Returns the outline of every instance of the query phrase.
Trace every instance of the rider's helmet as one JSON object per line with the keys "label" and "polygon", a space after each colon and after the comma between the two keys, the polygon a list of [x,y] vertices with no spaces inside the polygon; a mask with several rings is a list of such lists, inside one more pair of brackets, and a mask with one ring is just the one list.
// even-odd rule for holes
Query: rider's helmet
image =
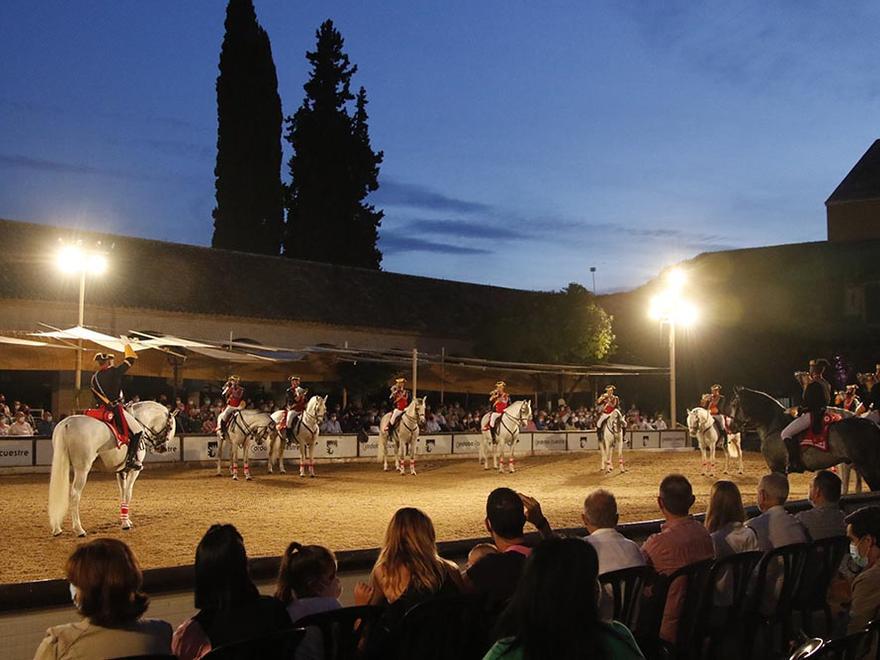
{"label": "rider's helmet", "polygon": [[846,393],[853,393],[853,394],[857,392],[859,386],[856,384],[850,384],[846,385]]}
{"label": "rider's helmet", "polygon": [[616,389],[616,385],[610,384],[605,387],[605,391],[609,393],[613,393]]}
{"label": "rider's helmet", "polygon": [[289,377],[289,381],[292,383],[299,384],[301,380],[299,376],[295,375],[293,375]]}
{"label": "rider's helmet", "polygon": [[502,380],[500,380],[496,382],[495,386],[496,388],[504,390],[506,387],[506,383]]}
{"label": "rider's helmet", "polygon": [[713,392],[720,392],[722,388],[721,385],[716,383],[711,386],[710,391]]}
{"label": "rider's helmet", "polygon": [[232,375],[230,376],[229,376],[228,380],[234,383],[239,383],[241,378],[237,375]]}

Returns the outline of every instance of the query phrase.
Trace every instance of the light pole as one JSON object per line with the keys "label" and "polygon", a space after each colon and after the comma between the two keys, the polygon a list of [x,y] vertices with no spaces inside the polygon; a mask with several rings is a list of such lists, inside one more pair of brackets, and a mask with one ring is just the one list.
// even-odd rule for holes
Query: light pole
{"label": "light pole", "polygon": [[[92,250],[85,249],[79,244],[67,244],[61,246],[56,255],[56,265],[63,274],[70,275],[78,274],[80,279],[79,284],[78,315],[78,327],[84,327],[84,306],[86,278],[88,274],[99,276],[107,270],[108,262],[106,254],[96,249]],[[79,408],[79,395],[82,384],[82,356],[83,348],[82,339],[79,339],[76,354],[75,389],[75,406]]]}
{"label": "light pole", "polygon": [[593,295],[597,295],[596,286],[596,275],[595,275],[597,268],[593,266],[589,268],[592,278],[592,291]]}
{"label": "light pole", "polygon": [[675,343],[677,326],[688,327],[697,321],[698,309],[681,294],[687,278],[684,272],[677,268],[668,271],[665,277],[666,288],[652,298],[650,302],[649,316],[653,319],[668,325],[669,338],[670,400],[670,428],[675,429],[677,425],[676,386],[676,366]]}

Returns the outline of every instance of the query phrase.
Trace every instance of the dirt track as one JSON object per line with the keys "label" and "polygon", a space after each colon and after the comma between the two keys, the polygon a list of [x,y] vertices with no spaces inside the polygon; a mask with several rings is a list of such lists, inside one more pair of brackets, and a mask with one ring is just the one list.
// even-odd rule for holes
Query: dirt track
{"label": "dirt track", "polygon": [[[504,476],[479,470],[476,459],[421,461],[418,476],[401,477],[372,463],[318,465],[318,479],[302,479],[290,472],[285,476],[264,474],[262,465],[256,466],[254,482],[233,482],[227,477],[216,477],[210,469],[148,469],[136,484],[131,514],[135,527],[127,533],[119,530],[117,491],[112,475],[95,472],[86,486],[81,508],[83,524],[92,537],[102,535],[122,538],[131,544],[145,569],[192,563],[197,542],[209,524],[230,521],[242,531],[250,556],[278,556],[290,540],[324,544],[336,550],[379,546],[390,514],[400,506],[419,506],[433,518],[440,541],[483,535],[484,502],[489,490],[503,484],[537,497],[554,527],[577,527],[584,494],[601,485],[612,490],[617,496],[623,522],[657,518],[656,489],[664,474],[682,471],[693,482],[697,498],[696,511],[703,511],[712,479],[699,476],[699,452],[629,453],[629,472],[603,477],[597,471],[598,455],[526,457],[518,460],[518,473]],[[73,537],[68,519],[63,536],[52,538],[46,514],[48,474],[0,476],[0,583],[62,577],[63,563],[79,539]],[[753,504],[758,478],[767,471],[759,454],[746,454],[746,475],[731,477],[741,486],[746,504]],[[796,474],[792,483],[792,498],[806,497],[808,477]]]}

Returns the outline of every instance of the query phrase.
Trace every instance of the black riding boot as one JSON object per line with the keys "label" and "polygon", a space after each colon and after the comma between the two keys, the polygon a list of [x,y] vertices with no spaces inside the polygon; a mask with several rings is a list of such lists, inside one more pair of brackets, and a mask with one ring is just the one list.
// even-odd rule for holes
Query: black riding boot
{"label": "black riding boot", "polygon": [[787,438],[785,441],[788,461],[787,466],[787,473],[801,473],[805,471],[805,468],[802,462],[800,452],[800,444],[798,438]]}
{"label": "black riding boot", "polygon": [[139,461],[137,456],[140,445],[141,433],[130,435],[125,464],[125,470],[138,471],[143,468],[143,464]]}

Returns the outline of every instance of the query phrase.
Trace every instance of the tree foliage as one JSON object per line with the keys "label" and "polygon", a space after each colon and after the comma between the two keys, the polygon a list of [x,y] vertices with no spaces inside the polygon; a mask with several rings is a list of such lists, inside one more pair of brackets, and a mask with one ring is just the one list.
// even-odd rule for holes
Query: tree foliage
{"label": "tree foliage", "polygon": [[284,227],[282,187],[280,178],[282,110],[277,88],[277,77],[268,34],[258,23],[252,0],[229,0],[225,24],[226,30],[220,54],[219,73],[216,83],[218,115],[218,147],[215,173],[216,207],[213,212],[214,224],[212,247],[275,255],[280,253]]}
{"label": "tree foliage", "polygon": [[[306,94],[302,104],[294,115],[288,118],[288,130],[285,137],[294,149],[288,166],[291,178],[286,194],[287,221],[284,254],[291,257],[376,269],[380,266],[381,254],[377,247],[378,229],[384,214],[366,201],[367,196],[378,188],[378,175],[383,153],[373,151],[369,136],[366,92],[362,86],[355,97],[351,91],[351,80],[357,69],[343,49],[344,40],[331,21],[327,19],[316,32],[316,49],[305,54],[313,70],[304,86]],[[355,100],[353,115],[349,111],[349,104]]]}
{"label": "tree foliage", "polygon": [[612,328],[612,318],[596,302],[592,293],[578,283],[570,283],[564,290],[536,297],[524,307],[514,310],[508,315],[500,317],[490,315],[481,325],[476,347],[478,354],[489,359],[562,364],[583,364],[605,359],[615,351],[615,338]]}

